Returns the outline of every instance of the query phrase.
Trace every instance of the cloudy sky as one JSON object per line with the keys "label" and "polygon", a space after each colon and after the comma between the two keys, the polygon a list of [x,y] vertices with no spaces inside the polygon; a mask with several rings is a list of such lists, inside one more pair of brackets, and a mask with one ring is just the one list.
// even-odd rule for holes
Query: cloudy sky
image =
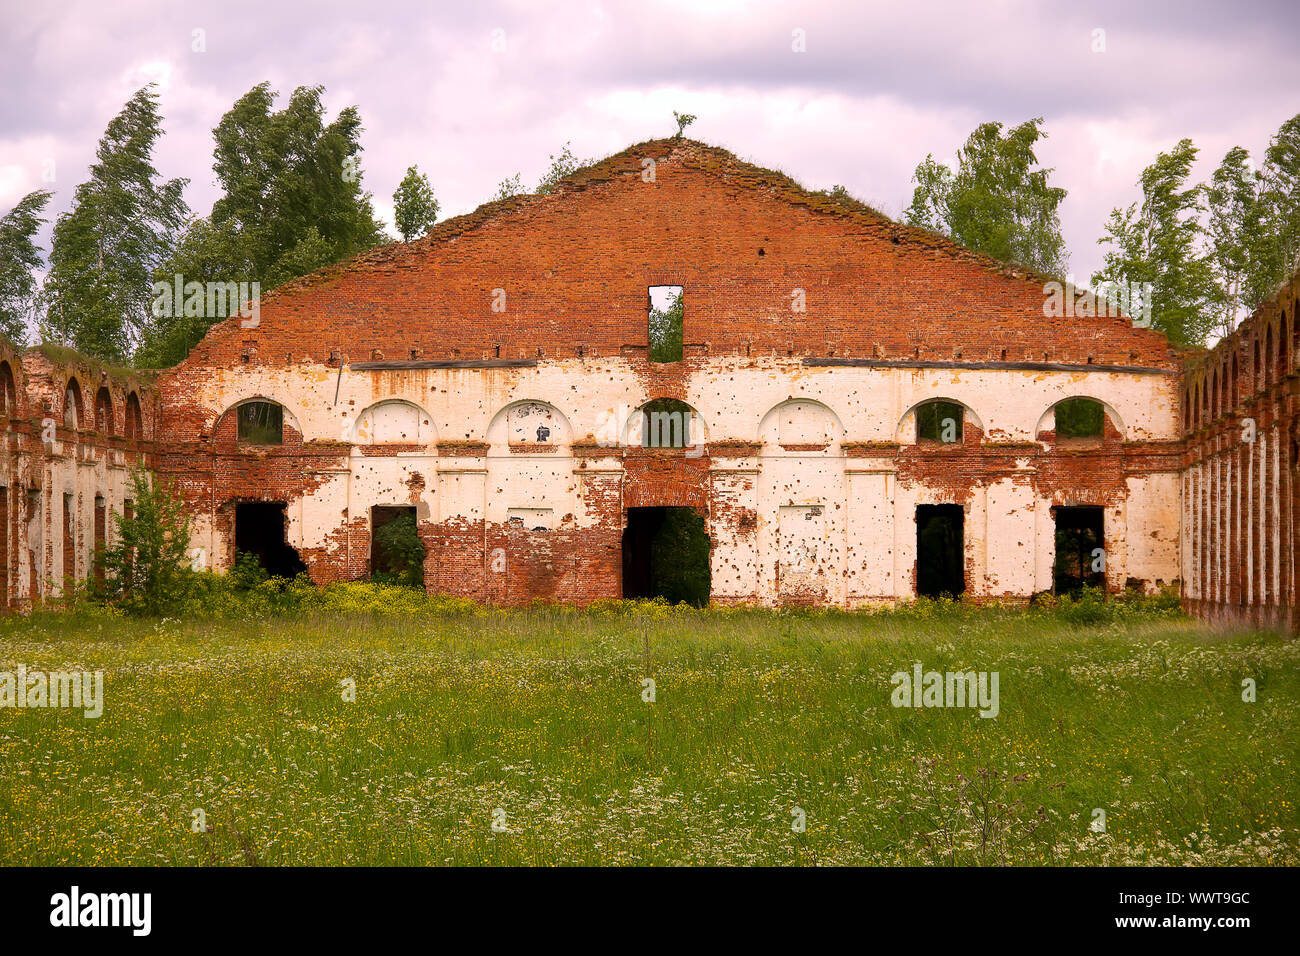
{"label": "cloudy sky", "polygon": [[[1260,155],[1280,123],[1300,110],[1300,4],[1293,2],[934,2],[745,2],[733,0],[430,3],[126,0],[86,2],[0,0],[0,210],[44,184],[55,188],[54,214],[66,210],[105,126],[135,89],[157,82],[167,131],[154,158],[163,175],[191,178],[187,199],[196,213],[207,214],[214,198],[211,130],[236,98],[264,79],[284,96],[299,85],[324,85],[331,118],[344,105],[358,105],[365,125],[362,173],[379,212],[391,224],[393,189],[412,162],[430,176],[446,217],[473,209],[515,171],[532,187],[567,140],[580,158],[605,156],[636,142],[674,132],[673,109],[699,116],[689,134],[819,188],[837,183],[896,218],[910,201],[912,171],[928,152],[948,162],[976,124],[992,119],[1011,125],[1041,114],[1049,137],[1038,156],[1069,193],[1061,214],[1074,273],[1084,278],[1100,264],[1099,238],[1109,209],[1137,199],[1136,178],[1156,153],[1189,136],[1203,152],[1195,175],[1203,179],[1233,144]],[[795,31],[802,31],[806,52],[795,52]]]}

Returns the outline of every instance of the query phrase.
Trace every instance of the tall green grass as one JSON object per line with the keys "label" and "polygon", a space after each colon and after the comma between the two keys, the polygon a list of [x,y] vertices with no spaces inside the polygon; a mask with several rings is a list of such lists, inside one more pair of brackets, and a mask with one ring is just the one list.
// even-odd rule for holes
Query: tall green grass
{"label": "tall green grass", "polygon": [[[0,862],[11,864],[1048,864],[1295,864],[1300,836],[1296,799],[1300,643],[1265,634],[1213,632],[1165,607],[976,609],[940,602],[877,615],[691,609],[615,602],[584,611],[548,607],[506,612],[395,594],[402,590],[353,586],[291,614],[225,612],[210,620],[131,620],[96,610],[0,620],[0,669],[104,669],[106,711],[95,721],[70,711],[0,709]],[[890,676],[919,660],[927,670],[998,671],[1001,714],[984,720],[974,710],[893,708]],[[1242,701],[1245,678],[1256,681],[1258,700]],[[1105,811],[1106,832],[1091,830],[1096,809]],[[647,677],[654,681],[654,703],[642,700]],[[345,681],[355,681],[356,701],[344,700]]]}

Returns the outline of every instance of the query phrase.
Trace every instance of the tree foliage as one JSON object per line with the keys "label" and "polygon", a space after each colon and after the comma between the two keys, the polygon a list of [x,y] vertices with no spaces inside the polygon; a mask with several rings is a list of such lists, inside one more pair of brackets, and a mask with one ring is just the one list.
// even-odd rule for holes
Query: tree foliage
{"label": "tree foliage", "polygon": [[916,185],[906,216],[907,223],[949,235],[959,243],[1003,261],[1019,263],[1048,275],[1065,275],[1067,256],[1057,211],[1067,192],[1048,183],[1052,170],[1039,167],[1033,147],[1046,135],[1041,129],[1043,118],[1034,118],[1003,133],[1002,123],[990,122],[978,125],[959,152],[956,171],[928,156],[916,168],[913,179]]}
{"label": "tree foliage", "polygon": [[1289,277],[1300,265],[1300,113],[1282,124],[1266,151],[1264,164],[1257,181],[1261,223],[1260,254],[1255,267],[1246,284],[1246,305],[1252,308],[1271,295],[1279,284]]}
{"label": "tree foliage", "polygon": [[[209,216],[190,222],[172,255],[157,271],[156,279],[169,282],[179,273],[186,282],[259,283],[262,292],[374,246],[386,239],[382,224],[375,217],[370,195],[361,186],[360,151],[361,119],[356,107],[345,107],[333,122],[325,123],[321,86],[297,88],[281,111],[272,109],[277,95],[264,81],[239,98],[214,129],[214,171],[222,191]],[[233,313],[235,306],[228,302],[224,314],[156,317],[137,356],[138,363],[165,367],[182,359],[213,323]]]}
{"label": "tree foliage", "polygon": [[649,357],[651,362],[675,362],[681,360],[683,352],[684,312],[684,292],[678,291],[673,296],[666,308],[661,309],[651,306],[648,318],[649,340]]}
{"label": "tree foliage", "polygon": [[413,165],[408,169],[393,196],[395,211],[395,224],[404,241],[424,235],[436,223],[439,206],[428,178]]}
{"label": "tree foliage", "polygon": [[1209,257],[1201,250],[1202,187],[1186,183],[1197,152],[1190,139],[1182,139],[1170,152],[1162,153],[1142,173],[1139,181],[1143,199],[1126,208],[1112,210],[1100,243],[1109,246],[1102,269],[1093,275],[1093,284],[1108,283],[1151,284],[1151,325],[1163,331],[1175,345],[1196,345],[1203,342],[1210,327],[1210,303],[1215,295]]}
{"label": "tree foliage", "polygon": [[17,345],[26,341],[26,320],[34,310],[38,292],[35,270],[42,265],[41,249],[36,242],[36,233],[46,220],[40,216],[52,195],[49,190],[36,190],[23,197],[10,211],[0,218],[0,333]]}
{"label": "tree foliage", "polygon": [[1186,184],[1197,151],[1190,140],[1183,140],[1170,152],[1161,154],[1141,175],[1142,202],[1112,211],[1102,243],[1111,246],[1102,269],[1092,281],[1152,282],[1154,322],[1177,344],[1194,345],[1231,333],[1240,319],[1269,297],[1300,265],[1300,118],[1300,114],[1284,122],[1266,150],[1263,166],[1257,171],[1247,151],[1237,145],[1230,149],[1204,185]]}
{"label": "tree foliage", "polygon": [[162,133],[162,121],[153,84],[138,91],[108,126],[96,152],[89,179],[76,188],[72,210],[60,216],[54,228],[49,275],[42,295],[45,311],[39,327],[45,338],[112,361],[124,359],[149,321],[152,274],[170,255],[189,210],[182,197],[186,179],[162,180],[152,163],[152,152]]}
{"label": "tree foliage", "polygon": [[1250,163],[1247,151],[1234,146],[1224,157],[1205,188],[1206,225],[1205,234],[1212,285],[1209,300],[1211,333],[1222,336],[1232,332],[1242,307],[1254,296],[1251,287],[1256,284],[1255,276],[1264,265],[1268,255],[1263,218],[1264,209],[1259,199],[1257,177]]}
{"label": "tree foliage", "polygon": [[225,194],[215,202],[211,216],[212,225],[236,235],[246,254],[250,279],[262,280],[264,285],[297,277],[285,263],[304,240],[311,242],[313,226],[339,259],[370,248],[384,239],[383,225],[374,216],[370,195],[363,191],[359,164],[361,120],[356,106],[345,107],[332,123],[324,123],[323,86],[296,88],[283,110],[272,112],[276,95],[264,81],[240,98],[215,127],[214,170]]}

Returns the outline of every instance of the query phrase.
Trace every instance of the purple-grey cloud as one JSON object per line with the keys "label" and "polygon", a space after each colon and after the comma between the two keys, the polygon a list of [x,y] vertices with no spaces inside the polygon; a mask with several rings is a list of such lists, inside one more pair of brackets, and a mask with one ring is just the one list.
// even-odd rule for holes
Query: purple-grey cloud
{"label": "purple-grey cloud", "polygon": [[[1069,193],[1061,214],[1075,274],[1086,277],[1100,262],[1099,238],[1108,209],[1137,199],[1136,178],[1157,152],[1188,135],[1203,149],[1196,176],[1205,177],[1230,146],[1241,144],[1258,157],[1281,122],[1299,110],[1295,48],[1300,8],[1290,2],[1036,4],[1028,2],[746,3],[739,0],[534,3],[504,0],[464,5],[250,2],[200,3],[124,0],[115,4],[50,3],[7,10],[0,54],[0,209],[43,184],[55,188],[54,214],[67,209],[107,122],[139,85],[158,82],[167,131],[155,158],[163,175],[190,177],[187,198],[196,213],[206,214],[217,194],[211,170],[211,129],[238,96],[265,79],[285,97],[296,85],[324,85],[328,110],[358,104],[365,124],[363,172],[381,214],[391,216],[391,195],[407,166],[415,162],[431,177],[445,216],[467,211],[490,196],[498,181],[518,171],[531,186],[566,140],[580,157],[601,156],[672,130],[672,109],[700,116],[690,134],[787,173],[815,188],[838,183],[895,216],[910,200],[912,169],[929,152],[948,162],[975,124],[989,119],[1011,124],[1042,114],[1049,136],[1039,156]],[[791,49],[796,31],[802,31],[806,53]],[[1104,52],[1094,52],[1099,30],[1104,31]]]}

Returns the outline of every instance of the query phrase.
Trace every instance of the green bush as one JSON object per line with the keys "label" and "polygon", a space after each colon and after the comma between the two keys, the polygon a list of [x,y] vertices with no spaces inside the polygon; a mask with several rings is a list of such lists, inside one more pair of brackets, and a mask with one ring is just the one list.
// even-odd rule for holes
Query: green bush
{"label": "green bush", "polygon": [[1113,602],[1106,601],[1104,591],[1098,588],[1084,585],[1076,598],[1065,594],[1059,596],[1055,613],[1061,619],[1074,625],[1089,626],[1108,622],[1114,619],[1117,607]]}
{"label": "green bush", "polygon": [[190,528],[183,504],[160,479],[151,483],[148,474],[141,470],[133,470],[130,475],[134,508],[130,519],[114,510],[113,517],[117,532],[115,544],[96,553],[104,578],[101,599],[131,614],[151,616],[161,616],[184,604],[194,583],[188,556]]}
{"label": "green bush", "polygon": [[382,556],[384,567],[376,569],[372,574],[372,580],[381,584],[391,584],[414,588],[424,589],[424,577],[425,547],[419,537],[416,520],[411,513],[402,513],[376,528],[374,532],[375,551]]}

